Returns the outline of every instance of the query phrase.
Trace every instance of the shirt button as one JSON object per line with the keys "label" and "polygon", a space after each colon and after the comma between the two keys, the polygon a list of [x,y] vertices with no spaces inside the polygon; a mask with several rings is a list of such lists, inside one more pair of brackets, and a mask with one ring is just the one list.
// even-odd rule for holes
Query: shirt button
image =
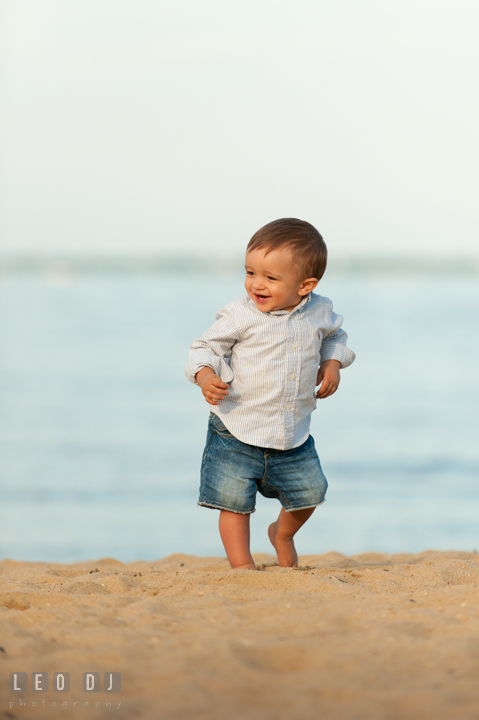
{"label": "shirt button", "polygon": [[296,376],[294,373],[290,375],[290,379],[293,380],[294,380]]}
{"label": "shirt button", "polygon": [[291,407],[291,405],[289,404],[286,405],[286,410],[289,410]]}
{"label": "shirt button", "polygon": [[292,349],[296,349],[297,346],[296,343],[292,343],[291,346]]}

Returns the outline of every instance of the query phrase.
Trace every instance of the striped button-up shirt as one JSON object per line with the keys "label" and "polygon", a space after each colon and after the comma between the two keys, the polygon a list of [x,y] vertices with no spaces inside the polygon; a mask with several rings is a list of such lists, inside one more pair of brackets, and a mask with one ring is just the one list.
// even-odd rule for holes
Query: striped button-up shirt
{"label": "striped button-up shirt", "polygon": [[256,446],[284,450],[300,446],[309,436],[311,412],[316,408],[315,388],[319,364],[329,359],[339,360],[343,368],[351,364],[356,356],[346,345],[347,335],[341,328],[343,317],[333,312],[332,302],[327,298],[310,293],[290,312],[284,310],[261,312],[247,295],[227,305],[217,313],[215,323],[201,337],[192,343],[186,373],[188,380],[197,385],[195,375],[202,367],[209,366],[229,386],[229,393],[219,404],[209,406],[234,436],[242,442]]}

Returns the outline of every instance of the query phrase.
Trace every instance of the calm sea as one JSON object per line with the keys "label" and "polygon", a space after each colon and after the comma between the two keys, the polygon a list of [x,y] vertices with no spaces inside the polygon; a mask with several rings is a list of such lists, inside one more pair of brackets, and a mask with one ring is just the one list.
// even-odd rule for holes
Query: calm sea
{"label": "calm sea", "polygon": [[[40,276],[7,276],[0,279],[0,558],[69,562],[110,556],[124,561],[156,559],[175,552],[203,555],[224,555],[217,529],[218,512],[196,507],[200,460],[205,438],[208,407],[197,388],[187,382],[183,374],[190,342],[213,323],[216,310],[243,293],[242,276],[157,275],[151,276],[86,276],[52,282]],[[417,552],[428,548],[472,550],[479,547],[479,331],[479,284],[476,276],[358,275],[326,277],[319,292],[333,299],[358,360],[343,373],[339,393],[319,403],[312,420],[312,431],[329,485],[326,503],[318,509],[296,538],[301,553],[344,552]],[[258,496],[257,512],[252,517],[252,552],[271,552],[265,530],[279,510],[279,502]]]}

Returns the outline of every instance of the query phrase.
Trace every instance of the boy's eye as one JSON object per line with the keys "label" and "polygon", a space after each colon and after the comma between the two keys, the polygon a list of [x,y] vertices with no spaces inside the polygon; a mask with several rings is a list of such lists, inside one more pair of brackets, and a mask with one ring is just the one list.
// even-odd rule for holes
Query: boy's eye
{"label": "boy's eye", "polygon": [[246,271],[246,275],[252,276],[253,274],[253,272],[251,271]]}
{"label": "boy's eye", "polygon": [[274,281],[275,279],[274,277],[268,276],[267,279],[272,280]]}

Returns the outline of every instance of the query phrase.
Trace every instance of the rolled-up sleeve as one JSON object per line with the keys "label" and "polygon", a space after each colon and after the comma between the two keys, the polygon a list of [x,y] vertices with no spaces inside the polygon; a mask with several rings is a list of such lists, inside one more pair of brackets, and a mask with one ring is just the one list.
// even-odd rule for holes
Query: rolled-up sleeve
{"label": "rolled-up sleeve", "polygon": [[328,324],[323,336],[320,353],[321,357],[321,362],[332,359],[337,360],[341,363],[341,367],[344,368],[352,364],[356,356],[354,352],[346,346],[348,335],[341,327],[343,321],[343,317],[333,312],[331,307],[330,316],[328,320]]}
{"label": "rolled-up sleeve", "polygon": [[187,379],[194,384],[197,384],[196,375],[204,366],[210,367],[220,377],[223,382],[229,383],[233,380],[234,375],[227,361],[230,358],[233,346],[240,336],[239,331],[234,320],[228,311],[222,310],[216,314],[216,322],[200,337],[191,344],[189,352],[189,360],[185,372]]}

